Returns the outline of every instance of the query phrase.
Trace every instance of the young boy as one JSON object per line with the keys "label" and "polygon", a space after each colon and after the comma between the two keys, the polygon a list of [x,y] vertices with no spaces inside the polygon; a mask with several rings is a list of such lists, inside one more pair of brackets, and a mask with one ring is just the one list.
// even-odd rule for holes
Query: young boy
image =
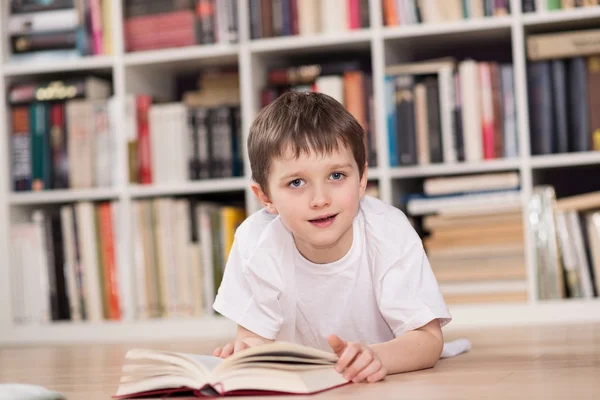
{"label": "young boy", "polygon": [[442,328],[451,318],[425,254],[421,240],[401,210],[366,195],[367,169],[363,129],[343,105],[326,95],[308,92],[288,92],[263,109],[252,124],[248,139],[248,150],[253,179],[252,190],[264,207],[247,218],[237,230],[222,282],[213,306],[216,311],[238,324],[236,341],[214,351],[215,356],[225,357],[246,348],[277,340],[292,342],[335,352],[340,358],[335,368],[348,380],[374,382],[382,379],[388,374],[433,367],[441,355],[443,344]]}

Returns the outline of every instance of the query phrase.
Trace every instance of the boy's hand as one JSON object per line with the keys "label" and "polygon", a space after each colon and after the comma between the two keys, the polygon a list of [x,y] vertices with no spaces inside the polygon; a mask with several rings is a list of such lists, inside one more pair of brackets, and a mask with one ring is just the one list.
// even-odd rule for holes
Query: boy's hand
{"label": "boy's hand", "polygon": [[387,371],[378,357],[370,348],[360,343],[352,342],[345,342],[336,335],[329,335],[328,342],[333,350],[339,357],[336,367],[336,371],[343,373],[344,378],[355,383],[360,382],[366,379],[368,383],[372,383],[384,379],[387,374]]}
{"label": "boy's hand", "polygon": [[218,357],[225,358],[235,353],[239,352],[243,350],[252,347],[244,341],[240,340],[236,340],[236,341],[228,343],[223,347],[219,347],[214,350],[213,356]]}

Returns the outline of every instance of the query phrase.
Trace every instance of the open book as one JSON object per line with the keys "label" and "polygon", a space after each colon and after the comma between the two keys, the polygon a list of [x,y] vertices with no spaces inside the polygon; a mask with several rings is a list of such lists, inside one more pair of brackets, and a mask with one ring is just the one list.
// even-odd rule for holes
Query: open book
{"label": "open book", "polygon": [[131,349],[126,355],[126,362],[123,367],[121,381],[114,398],[122,399],[158,395],[166,395],[187,392],[196,397],[270,393],[295,394],[310,394],[333,388],[348,383],[334,368],[339,356],[324,351],[286,342],[275,342],[250,348],[224,359],[212,356],[145,349]]}

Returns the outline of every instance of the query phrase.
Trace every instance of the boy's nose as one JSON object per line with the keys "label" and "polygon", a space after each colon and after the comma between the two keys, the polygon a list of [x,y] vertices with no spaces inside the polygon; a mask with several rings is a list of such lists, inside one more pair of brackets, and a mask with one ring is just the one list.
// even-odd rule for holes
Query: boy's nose
{"label": "boy's nose", "polygon": [[317,209],[325,207],[329,205],[330,203],[330,197],[326,190],[323,188],[315,188],[311,201],[310,205],[312,209]]}

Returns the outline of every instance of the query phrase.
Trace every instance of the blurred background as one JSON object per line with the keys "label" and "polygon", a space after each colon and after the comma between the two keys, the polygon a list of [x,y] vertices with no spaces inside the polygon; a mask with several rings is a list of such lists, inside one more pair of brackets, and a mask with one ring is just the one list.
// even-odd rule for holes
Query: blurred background
{"label": "blurred background", "polygon": [[600,0],[2,0],[0,27],[0,204],[0,344],[217,337],[234,334],[234,326],[211,310],[237,225],[260,207],[249,188],[250,173],[245,144],[249,126],[259,110],[288,90],[324,92],[341,102],[364,127],[369,163],[369,193],[404,211],[422,238],[431,264],[455,321],[447,328],[600,320]]}

